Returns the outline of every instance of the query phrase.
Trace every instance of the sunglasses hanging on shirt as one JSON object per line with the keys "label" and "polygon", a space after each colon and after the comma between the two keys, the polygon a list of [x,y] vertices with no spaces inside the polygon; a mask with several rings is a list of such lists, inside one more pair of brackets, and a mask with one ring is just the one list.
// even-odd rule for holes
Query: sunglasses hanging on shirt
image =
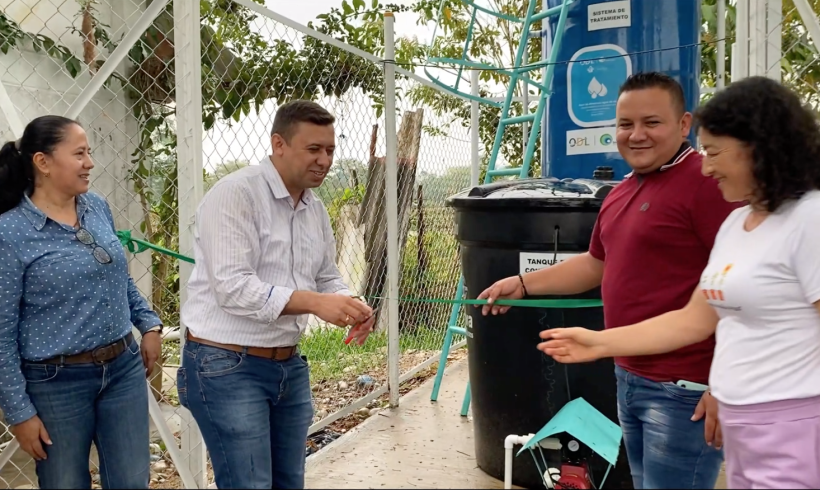
{"label": "sunglasses hanging on shirt", "polygon": [[92,254],[97,261],[102,264],[110,264],[112,260],[111,256],[106,250],[96,243],[94,236],[87,230],[81,227],[76,233],[76,237],[82,244],[93,247]]}

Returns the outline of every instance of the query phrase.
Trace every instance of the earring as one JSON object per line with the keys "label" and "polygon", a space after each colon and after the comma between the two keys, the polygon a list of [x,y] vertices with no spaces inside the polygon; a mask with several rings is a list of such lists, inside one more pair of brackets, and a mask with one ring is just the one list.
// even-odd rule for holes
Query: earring
{"label": "earring", "polygon": [[51,177],[50,176],[50,172],[45,172],[44,175],[47,178]]}

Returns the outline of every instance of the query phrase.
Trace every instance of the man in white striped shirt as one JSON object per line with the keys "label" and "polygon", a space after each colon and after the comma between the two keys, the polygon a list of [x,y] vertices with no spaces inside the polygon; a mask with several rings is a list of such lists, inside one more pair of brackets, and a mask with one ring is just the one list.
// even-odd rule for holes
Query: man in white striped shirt
{"label": "man in white striped shirt", "polygon": [[372,329],[373,311],[362,301],[351,296],[335,263],[335,241],[326,208],[309,189],[320,186],[331,167],[335,145],[334,117],[317,103],[299,100],[281,106],[275,117],[271,139],[272,155],[255,166],[246,167],[221,179],[203,199],[197,212],[194,249],[196,264],[188,285],[188,300],[182,307],[182,322],[187,327],[186,342],[177,378],[180,403],[191,411],[202,433],[212,461],[217,488],[303,488],[306,438],[313,414],[307,359],[299,355],[297,344],[306,327],[309,313],[340,327],[363,323],[357,342],[362,343]]}

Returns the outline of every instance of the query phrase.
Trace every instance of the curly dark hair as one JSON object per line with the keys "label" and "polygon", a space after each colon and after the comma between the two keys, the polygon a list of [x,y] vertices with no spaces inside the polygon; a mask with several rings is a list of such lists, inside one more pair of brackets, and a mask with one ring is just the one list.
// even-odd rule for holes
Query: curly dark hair
{"label": "curly dark hair", "polygon": [[788,201],[798,199],[808,191],[820,189],[820,127],[815,113],[803,105],[796,94],[776,81],[763,77],[756,76],[734,82],[725,89],[716,93],[707,103],[697,109],[694,116],[696,125],[714,135],[734,138],[750,146],[753,157],[753,175],[756,182],[753,205],[772,212]]}

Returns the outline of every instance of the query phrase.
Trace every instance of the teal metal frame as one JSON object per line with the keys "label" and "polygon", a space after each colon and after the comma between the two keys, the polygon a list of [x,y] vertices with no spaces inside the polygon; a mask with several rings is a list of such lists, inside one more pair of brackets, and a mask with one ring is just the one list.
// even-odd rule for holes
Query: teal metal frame
{"label": "teal metal frame", "polygon": [[[564,0],[561,5],[536,13],[536,0],[530,0],[525,18],[520,18],[493,11],[475,4],[472,0],[460,0],[473,8],[469,27],[461,59],[445,58],[428,58],[428,65],[448,64],[460,67],[454,86],[450,86],[431,73],[426,65],[424,71],[431,81],[444,89],[467,99],[501,108],[502,111],[484,181],[485,185],[493,181],[495,177],[514,176],[524,178],[528,177],[536,142],[540,134],[546,103],[551,94],[551,85],[569,8],[574,0]],[[522,23],[523,29],[512,69],[504,69],[469,60],[468,53],[476,16],[479,11],[505,20]],[[458,87],[464,68],[490,70],[509,76],[510,80],[504,102],[500,103],[460,91]],[[495,168],[505,129],[509,126],[529,122],[531,127],[521,168]],[[522,65],[530,37],[530,29],[533,23],[555,15],[559,16],[552,46],[547,61]],[[437,400],[444,371],[454,335],[469,336],[467,330],[457,325],[461,304],[455,303],[452,307],[431,395],[431,401]],[[524,108],[526,115],[509,117],[510,109],[516,88],[523,79],[525,87],[534,86],[540,91],[537,109],[531,114],[528,107]],[[529,72],[543,67],[546,63],[546,73],[542,83],[533,82],[528,76]],[[471,389],[468,381],[460,415],[467,416],[471,400]],[[454,300],[459,301],[464,298],[464,277],[461,273]],[[440,20],[445,1],[441,0],[438,17]],[[436,38],[437,24],[434,29],[432,46]]]}

